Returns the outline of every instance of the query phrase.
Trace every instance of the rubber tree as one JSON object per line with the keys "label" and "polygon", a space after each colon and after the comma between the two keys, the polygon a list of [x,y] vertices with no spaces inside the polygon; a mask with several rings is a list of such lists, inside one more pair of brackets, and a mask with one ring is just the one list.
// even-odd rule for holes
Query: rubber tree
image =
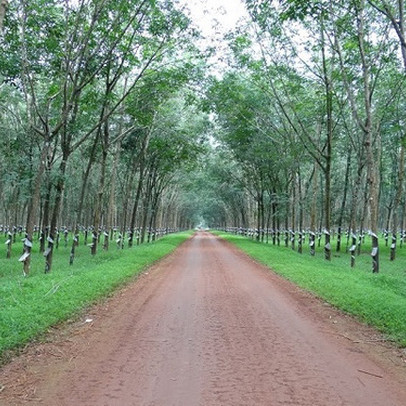
{"label": "rubber tree", "polygon": [[[7,13],[13,15],[5,33],[9,40],[7,57],[10,66],[16,65],[14,75],[22,82],[30,117],[31,132],[42,140],[41,150],[45,153],[50,143],[57,139],[60,150],[58,157],[55,161],[56,173],[53,189],[55,197],[53,201],[49,242],[46,259],[46,271],[51,270],[54,234],[58,223],[67,167],[71,154],[97,132],[133,90],[148,67],[156,61],[162,62],[163,49],[175,50],[176,37],[182,43],[185,39],[179,34],[187,30],[188,22],[182,13],[175,10],[171,2],[160,3],[146,0],[111,2],[88,2],[83,0],[76,3],[53,1],[44,8],[41,1],[27,2],[22,0],[14,3]],[[92,121],[83,117],[90,112],[85,107],[96,87],[106,76],[106,65],[114,59],[116,65],[112,81],[116,84],[125,72],[131,71],[131,78],[126,92],[112,100],[103,115],[91,113]],[[31,230],[37,216],[39,201],[36,197],[40,193],[36,190],[31,193],[30,211],[27,223],[28,243],[32,243]],[[40,186],[44,168],[40,164],[32,183],[34,187]],[[95,110],[100,113],[101,106]]]}
{"label": "rubber tree", "polygon": [[[376,96],[377,82],[385,65],[382,61],[389,49],[389,40],[387,31],[384,26],[380,42],[374,47],[365,39],[369,36],[370,24],[366,19],[366,1],[358,1],[351,3],[350,10],[355,17],[354,23],[346,26],[347,32],[343,31],[337,23],[334,28],[335,48],[339,57],[343,82],[351,108],[354,121],[362,133],[363,145],[365,153],[365,163],[367,175],[368,210],[370,214],[369,223],[373,241],[373,272],[379,272],[378,220],[379,210],[379,194],[380,188],[379,165],[381,153],[381,134],[379,128],[379,117],[376,110],[373,106],[373,101]],[[355,69],[359,71],[359,78],[362,84],[362,89],[357,89],[357,96],[348,75],[354,75]],[[344,63],[344,57],[347,61],[350,53],[352,64]],[[343,43],[355,45],[344,49]],[[342,38],[352,32],[353,37]],[[363,99],[358,99],[361,94]]]}
{"label": "rubber tree", "polygon": [[401,52],[403,65],[405,71],[406,73],[406,50],[405,21],[405,0],[398,0],[394,2],[390,2],[386,0],[368,0],[368,3],[382,14],[390,23],[397,36]]}
{"label": "rubber tree", "polygon": [[[135,87],[147,68],[160,56],[165,40],[157,34],[157,38],[149,42],[150,52],[144,54],[144,58],[139,61],[134,61],[134,56],[143,51],[137,36],[147,27],[140,23],[152,24],[151,16],[153,9],[152,5],[147,1],[136,2],[135,7],[130,9],[122,3],[113,5],[105,3],[98,5],[92,15],[90,27],[85,33],[83,27],[79,26],[78,33],[74,33],[74,38],[81,35],[85,38],[83,46],[86,50],[91,43],[90,55],[84,54],[82,63],[88,64],[97,62],[92,68],[90,75],[81,78],[81,68],[78,69],[77,79],[72,81],[72,94],[83,94],[85,86],[90,85],[89,79],[100,79],[105,85],[98,119],[75,139],[73,138],[76,118],[81,99],[75,100],[73,115],[62,125],[61,138],[62,159],[58,168],[59,172],[58,181],[55,186],[56,194],[50,228],[51,234],[56,229],[64,186],[64,178],[68,159],[73,151],[80,147],[93,133],[104,144],[104,157],[107,158],[107,148],[109,129],[109,118],[120,106]],[[116,98],[112,97],[114,91],[123,76],[128,69],[128,64],[132,65],[136,71],[129,84]],[[50,234],[46,260],[46,272],[49,272],[52,264],[53,246],[54,235]],[[95,223],[97,223],[98,210],[100,206],[99,200],[96,205]],[[95,253],[96,246],[95,237],[93,240],[92,253]],[[94,224],[94,234],[97,238],[98,225]],[[71,61],[67,61],[67,71],[69,71]],[[104,187],[101,187],[100,193],[104,193]],[[113,53],[115,57],[113,66],[112,60]]]}
{"label": "rubber tree", "polygon": [[[329,29],[326,9],[318,6],[311,8],[313,18],[306,22],[305,29],[309,32],[308,48],[320,50],[317,55],[314,51],[310,62],[305,62],[301,59],[297,44],[291,38],[290,28],[292,19],[299,23],[309,11],[306,6],[304,11],[298,11],[303,5],[299,2],[285,2],[289,7],[287,11],[261,1],[246,1],[251,17],[257,26],[257,34],[254,40],[256,44],[261,50],[262,58],[258,61],[252,56],[246,65],[256,72],[258,86],[269,94],[269,102],[275,104],[286,126],[290,127],[290,132],[302,146],[308,155],[317,162],[324,175],[324,229],[331,230],[331,191],[334,129],[338,120],[338,114],[334,110],[337,106],[333,99],[334,93],[333,69],[335,64],[331,45],[325,34]],[[326,233],[326,259],[330,259],[329,233]],[[296,68],[299,64],[303,64],[308,73],[305,78]],[[242,52],[243,60],[247,60],[246,53]],[[264,77],[267,82],[264,86]],[[276,53],[270,49],[278,50]]]}
{"label": "rubber tree", "polygon": [[270,217],[271,205],[265,203],[270,201],[273,188],[272,182],[283,169],[280,159],[281,155],[290,155],[283,146],[286,146],[286,138],[281,138],[281,134],[267,128],[268,120],[272,123],[273,115],[269,110],[268,100],[262,96],[260,91],[243,76],[231,71],[222,81],[213,81],[207,97],[213,111],[217,115],[220,128],[218,140],[232,152],[232,157],[241,167],[242,178],[239,182],[244,185],[246,191],[256,204],[256,236],[258,240],[264,240],[264,230],[267,223],[266,219]]}
{"label": "rubber tree", "polygon": [[[389,2],[385,0],[368,0],[368,3],[382,14],[390,23],[397,36],[399,45],[401,52],[404,71],[406,74],[406,47],[405,24],[405,4],[404,0],[399,0],[396,2]],[[398,215],[397,211],[399,206],[403,190],[404,168],[405,135],[402,133],[400,140],[399,164],[398,169],[398,181],[396,189],[396,193],[393,204],[392,231],[392,246],[390,259],[395,260],[398,228]]]}

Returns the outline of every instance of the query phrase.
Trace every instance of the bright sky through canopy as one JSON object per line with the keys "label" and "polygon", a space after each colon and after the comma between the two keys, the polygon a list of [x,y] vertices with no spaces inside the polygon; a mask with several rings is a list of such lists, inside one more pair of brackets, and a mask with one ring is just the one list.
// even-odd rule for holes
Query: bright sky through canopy
{"label": "bright sky through canopy", "polygon": [[226,47],[224,39],[225,34],[236,29],[239,25],[239,20],[243,19],[248,16],[245,6],[241,0],[180,0],[180,3],[186,8],[186,12],[192,20],[192,24],[201,32],[203,39],[200,44],[202,48],[212,47],[216,49],[215,55],[209,61],[215,75],[219,75],[221,70],[225,67],[221,56],[226,52]]}
{"label": "bright sky through canopy", "polygon": [[244,4],[239,0],[190,0],[185,2],[186,7],[190,9],[191,15],[195,25],[201,30],[203,35],[208,39],[213,39],[219,35],[231,30],[236,27],[239,19],[247,15]]}

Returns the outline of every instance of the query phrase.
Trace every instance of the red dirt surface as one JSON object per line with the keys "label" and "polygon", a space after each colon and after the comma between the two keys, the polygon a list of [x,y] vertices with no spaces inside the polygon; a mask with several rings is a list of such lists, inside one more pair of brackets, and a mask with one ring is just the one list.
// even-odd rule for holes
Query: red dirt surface
{"label": "red dirt surface", "polygon": [[406,365],[403,352],[383,341],[376,331],[364,326],[269,271],[225,242],[207,233],[197,233],[174,253],[147,271],[136,281],[105,302],[89,310],[80,321],[54,329],[47,343],[32,345],[21,355],[0,370],[0,405],[32,405],[185,406],[249,406],[254,405],[341,406],[377,406],[406,405]]}

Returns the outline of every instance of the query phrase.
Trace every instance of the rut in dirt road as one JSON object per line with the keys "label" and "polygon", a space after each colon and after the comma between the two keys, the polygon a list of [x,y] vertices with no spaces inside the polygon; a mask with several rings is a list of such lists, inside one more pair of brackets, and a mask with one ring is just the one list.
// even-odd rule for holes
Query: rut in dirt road
{"label": "rut in dirt road", "polygon": [[207,233],[199,233],[183,245],[172,255],[151,269],[148,274],[126,290],[117,301],[109,314],[96,321],[93,328],[72,338],[74,355],[67,356],[52,365],[38,365],[31,368],[37,377],[34,405],[56,405],[219,406],[283,405],[319,406],[385,406],[406,404],[404,388],[390,376],[390,372],[329,332],[328,322],[315,320],[295,296],[295,289],[287,290],[285,282],[224,242]]}

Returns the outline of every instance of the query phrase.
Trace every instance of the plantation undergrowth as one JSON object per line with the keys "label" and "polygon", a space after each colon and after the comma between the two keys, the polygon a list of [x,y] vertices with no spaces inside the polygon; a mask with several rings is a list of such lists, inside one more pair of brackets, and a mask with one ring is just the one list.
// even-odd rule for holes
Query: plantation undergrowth
{"label": "plantation undergrowth", "polygon": [[74,264],[69,267],[69,254],[70,246],[60,246],[54,258],[53,271],[49,274],[44,274],[44,257],[35,250],[32,257],[32,269],[28,277],[22,277],[22,265],[17,261],[22,249],[22,243],[16,243],[13,250],[14,256],[7,260],[3,243],[0,252],[0,364],[5,355],[6,351],[19,347],[47,332],[50,326],[54,325],[71,317],[97,300],[108,295],[117,288],[133,278],[149,265],[167,255],[190,236],[190,231],[166,236],[155,242],[134,247],[130,249],[119,250],[112,246],[108,252],[101,251],[94,257],[90,256],[89,248],[83,245],[79,246]]}
{"label": "plantation undergrowth", "polygon": [[380,248],[381,270],[380,274],[372,274],[371,270],[370,243],[368,239],[363,247],[361,255],[357,256],[355,268],[350,268],[350,257],[344,246],[341,253],[334,252],[331,262],[325,261],[322,247],[318,248],[315,257],[310,256],[307,244],[303,248],[303,254],[298,253],[289,248],[254,241],[245,237],[219,232],[214,233],[229,241],[252,257],[270,268],[277,273],[335,306],[357,317],[362,321],[376,328],[401,346],[406,347],[406,246],[397,250],[397,258],[394,262],[389,261],[389,248],[382,244]]}

